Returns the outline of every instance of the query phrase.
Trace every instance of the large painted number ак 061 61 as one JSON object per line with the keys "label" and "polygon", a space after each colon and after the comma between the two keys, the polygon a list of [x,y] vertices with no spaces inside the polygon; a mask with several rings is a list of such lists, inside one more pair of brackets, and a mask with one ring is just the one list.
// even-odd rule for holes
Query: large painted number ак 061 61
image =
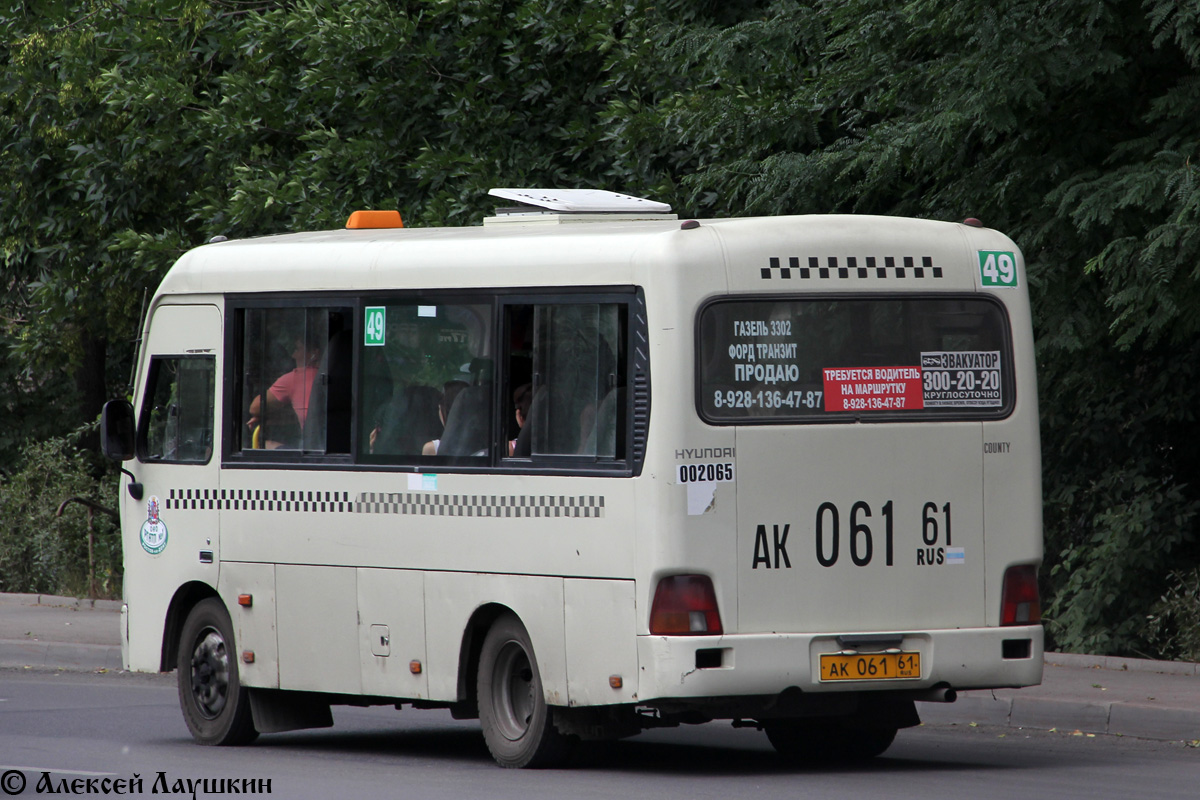
{"label": "large painted number \u0430\u043a 061 61", "polygon": [[[851,505],[849,517],[849,531],[845,541],[851,562],[858,567],[868,566],[876,557],[876,546],[879,528],[878,523],[872,529],[872,522],[875,518],[872,505],[860,499]],[[832,567],[837,564],[842,554],[843,535],[840,510],[833,502],[823,502],[817,509],[814,525],[814,539],[817,562],[824,567]],[[921,540],[925,546],[931,548],[941,544],[943,550],[952,547],[951,502],[946,502],[940,506],[932,501],[923,504],[920,524]],[[879,510],[883,525],[883,559],[886,566],[894,566],[895,527],[895,502],[889,499]],[[936,563],[942,563],[944,552]],[[923,564],[927,561],[922,557],[919,562]]]}

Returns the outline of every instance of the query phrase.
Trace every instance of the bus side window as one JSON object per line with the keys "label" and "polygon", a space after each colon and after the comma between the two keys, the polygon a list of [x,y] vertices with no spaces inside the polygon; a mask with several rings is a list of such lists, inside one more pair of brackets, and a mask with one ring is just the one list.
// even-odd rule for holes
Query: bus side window
{"label": "bus side window", "polygon": [[242,376],[240,441],[242,450],[298,450],[311,453],[349,453],[353,340],[350,309],[324,307],[247,308],[240,351]]}
{"label": "bus side window", "polygon": [[444,302],[430,296],[419,299],[398,299],[373,308],[379,328],[374,346],[364,347],[359,391],[362,398],[359,452],[389,463],[477,463],[490,453],[493,379],[494,368],[490,354],[493,316],[491,303],[469,302]]}
{"label": "bus side window", "polygon": [[187,463],[207,463],[213,454],[215,363],[211,357],[157,357],[152,360],[140,420],[138,440],[138,458],[143,461]]}
{"label": "bus side window", "polygon": [[510,307],[510,340],[514,345],[510,356],[509,419],[517,419],[517,405],[526,379],[526,358],[531,372],[529,381],[531,396],[530,407],[512,445],[512,457],[523,458],[585,456],[597,460],[619,460],[625,458],[624,434],[627,398],[624,344],[626,331],[625,305],[614,303],[563,303]]}

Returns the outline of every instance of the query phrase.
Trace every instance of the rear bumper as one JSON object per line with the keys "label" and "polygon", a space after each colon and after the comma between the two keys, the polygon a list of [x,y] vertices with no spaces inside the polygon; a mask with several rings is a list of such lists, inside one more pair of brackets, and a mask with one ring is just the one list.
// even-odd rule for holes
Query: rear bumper
{"label": "rear bumper", "polygon": [[[726,697],[745,695],[775,695],[795,686],[806,693],[917,690],[945,687],[957,690],[1031,686],[1041,683],[1043,666],[1043,632],[1040,625],[1033,626],[904,632],[900,650],[921,653],[921,677],[916,679],[820,682],[819,655],[844,651],[835,634],[741,634],[718,636],[638,636],[640,671],[638,700]],[[1003,657],[1017,653],[1020,657]]]}

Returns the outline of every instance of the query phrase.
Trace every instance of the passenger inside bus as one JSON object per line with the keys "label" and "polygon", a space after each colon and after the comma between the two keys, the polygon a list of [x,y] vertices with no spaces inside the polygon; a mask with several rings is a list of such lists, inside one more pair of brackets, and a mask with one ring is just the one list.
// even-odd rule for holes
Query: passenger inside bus
{"label": "passenger inside bus", "polygon": [[529,414],[533,396],[532,385],[527,383],[518,387],[513,394],[514,419],[518,430],[517,436],[508,441],[508,456],[513,457],[520,432],[524,427]]}
{"label": "passenger inside bus", "polygon": [[556,304],[536,306],[514,306],[510,312],[513,347],[523,361],[527,353],[533,381],[528,391],[528,410],[522,412],[522,425],[509,446],[509,457],[528,458],[563,456],[587,456],[614,457],[617,450],[618,405],[624,398],[619,358],[621,319],[616,304]]}
{"label": "passenger inside bus", "polygon": [[256,446],[271,449],[296,446],[307,415],[314,380],[319,370],[321,351],[318,339],[310,329],[307,336],[294,337],[292,358],[295,362],[295,368],[278,377],[264,394],[256,396],[250,403],[247,425],[255,435]]}
{"label": "passenger inside bus", "polygon": [[371,453],[412,456],[423,452],[424,445],[432,440],[439,438],[444,427],[439,408],[443,394],[431,386],[412,384],[395,393],[381,411],[375,427],[370,433],[369,446]]}
{"label": "passenger inside bus", "polygon": [[[444,433],[459,394],[470,386],[464,381],[454,380],[445,383],[438,406],[439,417]],[[437,455],[441,449],[442,437],[426,441],[422,449],[422,455],[429,456]]]}

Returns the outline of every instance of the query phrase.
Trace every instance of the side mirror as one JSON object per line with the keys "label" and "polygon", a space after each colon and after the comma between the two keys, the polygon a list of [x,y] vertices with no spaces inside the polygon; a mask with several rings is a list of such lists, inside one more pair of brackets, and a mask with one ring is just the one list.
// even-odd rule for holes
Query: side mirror
{"label": "side mirror", "polygon": [[135,457],[135,422],[133,406],[128,400],[113,400],[105,403],[102,410],[100,426],[101,450],[107,458],[119,462],[130,460]]}

